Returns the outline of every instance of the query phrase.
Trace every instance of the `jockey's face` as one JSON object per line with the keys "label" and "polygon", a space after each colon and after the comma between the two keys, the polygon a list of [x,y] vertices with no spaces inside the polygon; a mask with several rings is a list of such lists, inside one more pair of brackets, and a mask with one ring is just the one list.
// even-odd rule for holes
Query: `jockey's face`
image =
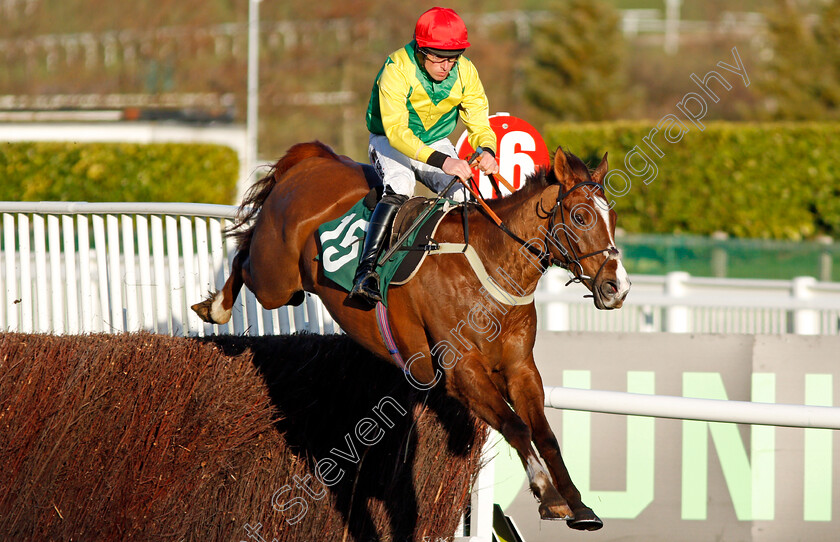
{"label": "jockey's face", "polygon": [[431,78],[437,81],[442,81],[447,78],[453,67],[458,60],[458,56],[450,58],[440,57],[429,54],[424,56],[424,68]]}

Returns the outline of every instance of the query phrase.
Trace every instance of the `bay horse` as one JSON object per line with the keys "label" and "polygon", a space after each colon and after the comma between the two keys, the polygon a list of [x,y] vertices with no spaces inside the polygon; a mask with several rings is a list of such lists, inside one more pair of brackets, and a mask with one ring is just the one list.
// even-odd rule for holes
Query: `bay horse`
{"label": "bay horse", "polygon": [[[540,518],[564,520],[574,529],[594,531],[603,525],[597,515],[584,503],[564,464],[558,443],[544,415],[544,390],[533,356],[538,316],[533,302],[508,306],[492,300],[462,254],[428,255],[411,282],[389,289],[388,306],[394,337],[401,357],[410,361],[405,371],[411,382],[433,385],[443,380],[446,392],[501,434],[519,455],[539,505]],[[334,319],[351,338],[382,359],[393,361],[379,333],[375,312],[364,302],[347,299],[347,291],[325,278],[317,257],[319,246],[317,227],[339,217],[370,191],[361,166],[318,142],[295,144],[247,194],[233,229],[238,242],[231,273],[222,289],[191,308],[205,321],[222,325],[230,319],[233,303],[244,283],[267,310],[301,302],[306,291],[318,295]],[[591,173],[580,159],[558,147],[551,164],[528,177],[519,191],[488,203],[509,230],[505,233],[480,208],[468,211],[468,239],[496,283],[524,294],[533,293],[543,272],[552,263],[565,267],[591,291],[597,309],[620,309],[629,289],[629,281],[614,240],[616,213],[607,206],[602,183],[608,169],[607,155]],[[449,213],[436,229],[435,242],[466,242],[461,213]]]}

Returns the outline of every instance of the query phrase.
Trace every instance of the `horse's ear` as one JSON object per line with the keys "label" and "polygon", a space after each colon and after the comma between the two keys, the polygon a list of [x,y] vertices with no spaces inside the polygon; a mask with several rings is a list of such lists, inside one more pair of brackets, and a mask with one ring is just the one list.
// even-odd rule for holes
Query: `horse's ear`
{"label": "horse's ear", "polygon": [[603,184],[603,181],[609,169],[606,151],[600,163],[592,173],[591,176],[594,181],[600,184]]}
{"label": "horse's ear", "polygon": [[559,145],[555,153],[553,167],[555,176],[561,183],[566,179],[571,176],[571,170],[569,166],[565,151]]}

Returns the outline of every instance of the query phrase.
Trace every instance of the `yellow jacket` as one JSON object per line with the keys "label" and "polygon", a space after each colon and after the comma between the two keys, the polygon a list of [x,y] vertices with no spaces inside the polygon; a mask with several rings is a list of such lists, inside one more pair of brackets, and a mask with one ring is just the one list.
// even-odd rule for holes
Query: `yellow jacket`
{"label": "yellow jacket", "polygon": [[367,126],[371,133],[385,135],[393,147],[411,158],[440,167],[443,161],[428,144],[449,136],[455,128],[459,114],[468,131],[468,140],[473,147],[481,146],[496,153],[496,137],[488,122],[489,105],[475,66],[466,58],[461,56],[445,80],[440,82],[434,81],[420,65],[412,42],[388,57],[375,80],[367,112]]}

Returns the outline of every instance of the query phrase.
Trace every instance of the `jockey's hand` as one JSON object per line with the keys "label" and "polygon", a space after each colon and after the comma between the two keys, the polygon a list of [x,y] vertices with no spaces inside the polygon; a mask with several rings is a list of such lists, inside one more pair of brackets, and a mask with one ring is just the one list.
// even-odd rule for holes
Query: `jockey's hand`
{"label": "jockey's hand", "polygon": [[472,175],[472,171],[467,161],[458,159],[456,158],[448,157],[443,164],[442,169],[446,174],[459,177],[465,183]]}
{"label": "jockey's hand", "polygon": [[491,153],[487,152],[483,152],[480,156],[478,164],[479,169],[484,173],[489,175],[491,174],[495,174],[499,172],[499,166],[495,158]]}

